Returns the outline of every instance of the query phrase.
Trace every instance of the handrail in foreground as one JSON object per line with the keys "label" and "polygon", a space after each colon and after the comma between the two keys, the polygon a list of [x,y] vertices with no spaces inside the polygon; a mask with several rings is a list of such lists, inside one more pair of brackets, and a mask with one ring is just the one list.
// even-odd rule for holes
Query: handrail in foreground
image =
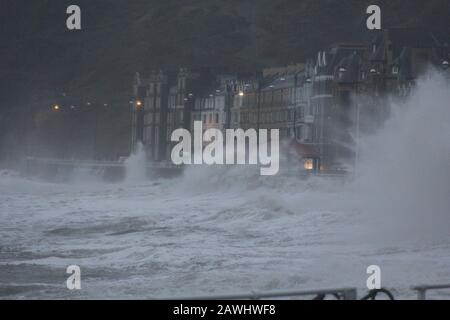
{"label": "handrail in foreground", "polygon": [[269,291],[245,293],[235,294],[219,295],[203,296],[189,297],[165,298],[160,300],[257,300],[271,298],[302,297],[300,296],[315,296],[315,300],[322,300],[325,296],[330,295],[343,300],[357,300],[357,292],[356,288],[339,288],[337,289],[328,289],[320,290],[300,291],[296,290],[286,291]]}
{"label": "handrail in foreground", "polygon": [[416,291],[417,291],[418,296],[417,297],[418,300],[426,300],[426,292],[430,290],[450,289],[450,284],[445,284],[441,285],[427,285],[415,286],[411,288]]}

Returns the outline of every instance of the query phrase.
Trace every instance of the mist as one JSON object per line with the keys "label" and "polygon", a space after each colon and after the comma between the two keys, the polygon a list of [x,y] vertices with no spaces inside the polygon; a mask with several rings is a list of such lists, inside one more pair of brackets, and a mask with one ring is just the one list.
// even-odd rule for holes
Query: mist
{"label": "mist", "polygon": [[375,135],[362,137],[360,144],[360,160],[357,165],[357,176],[352,185],[355,196],[365,209],[365,214],[374,221],[373,227],[382,238],[390,236],[400,240],[420,241],[436,238],[448,238],[450,231],[450,111],[449,104],[450,98],[449,81],[436,71],[431,71],[418,80],[416,87],[411,96],[401,103],[391,102],[390,117]]}
{"label": "mist", "polygon": [[395,294],[403,298],[411,298],[409,286],[422,282],[445,282],[450,275],[449,208],[450,172],[449,168],[450,138],[449,82],[434,71],[419,79],[411,96],[401,103],[391,98],[389,119],[372,134],[360,137],[356,175],[335,176],[323,175],[298,175],[297,165],[281,161],[279,175],[268,177],[260,176],[258,166],[188,166],[181,175],[170,179],[148,175],[145,163],[145,151],[142,146],[125,161],[125,179],[115,183],[105,182],[99,174],[85,169],[74,170],[70,179],[43,180],[45,173],[32,177],[8,170],[0,172],[0,206],[2,249],[0,273],[9,275],[0,277],[0,295],[8,297],[68,297],[69,293],[58,286],[60,270],[71,263],[83,266],[85,286],[81,298],[125,298],[131,292],[146,298],[241,291],[344,286],[354,286],[364,290],[367,265],[378,264],[383,268],[383,285],[396,288]]}

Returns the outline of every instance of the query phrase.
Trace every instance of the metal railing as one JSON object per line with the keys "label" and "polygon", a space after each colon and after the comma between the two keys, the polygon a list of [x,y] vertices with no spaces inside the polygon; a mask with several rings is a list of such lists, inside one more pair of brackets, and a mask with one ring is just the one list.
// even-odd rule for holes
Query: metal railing
{"label": "metal railing", "polygon": [[356,288],[339,288],[337,289],[328,289],[318,290],[300,291],[296,290],[288,291],[268,291],[256,292],[219,295],[204,296],[167,298],[163,298],[162,300],[256,300],[274,298],[286,298],[290,297],[292,298],[296,297],[313,296],[315,300],[323,300],[327,296],[332,296],[336,299],[341,300],[357,300],[357,292]]}
{"label": "metal railing", "polygon": [[426,300],[426,292],[432,290],[450,289],[450,284],[445,284],[443,285],[427,285],[415,286],[411,288],[416,291],[417,291],[417,299],[420,300]]}
{"label": "metal railing", "polygon": [[[181,297],[161,298],[161,300],[243,300],[258,300],[274,298],[295,298],[308,296],[312,296],[314,300],[323,300],[328,296],[329,296],[337,300],[357,300],[357,288],[338,288],[336,289],[330,289],[310,290],[302,291],[298,290],[284,291],[268,291],[230,294],[220,295]],[[426,300],[426,292],[432,290],[450,289],[450,284],[444,284],[440,285],[424,285],[411,287],[412,290],[417,291],[417,300]],[[394,295],[388,290],[384,288],[371,290],[359,300],[376,300],[379,295],[381,295],[390,300],[394,300]]]}

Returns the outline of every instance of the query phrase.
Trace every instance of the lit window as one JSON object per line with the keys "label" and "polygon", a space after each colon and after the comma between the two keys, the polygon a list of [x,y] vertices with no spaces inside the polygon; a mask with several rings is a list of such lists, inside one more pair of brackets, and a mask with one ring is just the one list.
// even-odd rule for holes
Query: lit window
{"label": "lit window", "polygon": [[313,159],[305,159],[304,162],[304,169],[307,170],[313,170],[314,168],[314,163]]}

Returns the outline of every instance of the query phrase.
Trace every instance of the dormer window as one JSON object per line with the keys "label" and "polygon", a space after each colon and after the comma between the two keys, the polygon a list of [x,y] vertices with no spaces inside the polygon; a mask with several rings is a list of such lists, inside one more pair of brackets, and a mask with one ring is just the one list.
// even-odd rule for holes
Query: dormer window
{"label": "dormer window", "polygon": [[399,72],[399,67],[396,65],[395,64],[392,68],[392,73],[393,75],[397,75]]}

